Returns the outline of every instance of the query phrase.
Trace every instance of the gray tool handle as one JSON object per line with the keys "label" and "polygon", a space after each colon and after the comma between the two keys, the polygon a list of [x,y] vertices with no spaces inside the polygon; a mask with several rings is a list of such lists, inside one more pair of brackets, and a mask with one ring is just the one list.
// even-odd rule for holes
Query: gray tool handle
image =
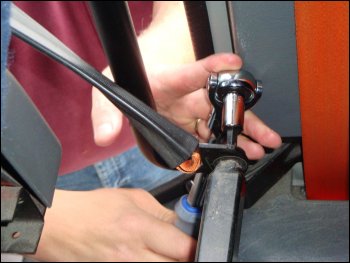
{"label": "gray tool handle", "polygon": [[177,218],[175,222],[175,226],[176,226],[181,230],[187,234],[195,238],[197,238],[198,234],[199,225],[201,217],[201,210],[198,208],[190,206],[188,202],[187,201],[187,195],[183,195],[178,201],[175,206],[175,213],[177,214]]}

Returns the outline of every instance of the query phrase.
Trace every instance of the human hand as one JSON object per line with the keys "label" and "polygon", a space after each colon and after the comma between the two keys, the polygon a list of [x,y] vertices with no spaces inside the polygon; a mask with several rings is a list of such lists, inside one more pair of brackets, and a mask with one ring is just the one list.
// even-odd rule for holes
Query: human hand
{"label": "human hand", "polygon": [[101,189],[92,191],[79,192],[56,190],[52,207],[46,211],[44,228],[35,258],[41,261],[82,261],[91,262],[96,261],[100,262],[107,261],[131,261],[135,262],[146,261],[188,261],[193,260],[196,245],[196,241],[179,230],[173,224],[175,217],[174,212],[165,208],[160,204],[147,192],[142,190],[120,189]]}
{"label": "human hand", "polygon": [[[236,70],[240,68],[242,64],[241,59],[236,55],[228,53],[213,55],[199,61],[182,65],[165,65],[148,72],[148,75],[157,107],[158,112],[163,115],[176,124],[193,134],[198,136],[201,141],[205,141],[210,137],[210,132],[207,126],[207,122],[211,111],[211,106],[205,86],[208,77],[211,72],[217,72],[225,70]],[[268,127],[256,116],[250,111],[246,111],[245,115],[244,128],[243,133],[253,139],[256,143],[241,134],[238,138],[238,146],[244,149],[249,159],[258,159],[262,158],[264,154],[264,150],[262,146],[273,148],[279,147],[281,143],[281,139],[279,135]],[[107,145],[113,142],[119,132],[118,128],[112,129],[107,132],[99,132],[97,123],[100,124],[102,118],[112,120],[116,123],[121,114],[96,88],[93,92],[93,101],[92,118],[94,126],[95,141],[99,145]],[[197,131],[195,131],[196,121],[199,117],[202,121],[199,122]],[[113,127],[121,127],[119,123],[111,125]],[[108,76],[111,76],[107,69],[104,73]]]}

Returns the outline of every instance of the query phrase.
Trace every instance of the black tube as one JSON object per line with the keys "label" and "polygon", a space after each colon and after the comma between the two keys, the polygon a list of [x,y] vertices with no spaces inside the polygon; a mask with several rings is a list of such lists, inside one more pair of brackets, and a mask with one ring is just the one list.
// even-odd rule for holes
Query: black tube
{"label": "black tube", "polygon": [[90,1],[89,3],[94,19],[96,28],[98,32],[114,78],[116,83],[151,107],[155,110],[155,106],[142,59],[133,25],[130,16],[128,7],[126,1]]}
{"label": "black tube", "polygon": [[[94,20],[96,29],[108,60],[111,71],[115,81],[119,85],[152,108],[156,109],[143,63],[142,57],[139,48],[134,28],[126,1],[90,1],[89,4]],[[154,150],[140,133],[135,130],[134,132],[139,146],[142,152],[150,161],[159,166],[165,167],[164,161]],[[135,128],[135,123],[131,121],[132,126]]]}
{"label": "black tube", "polygon": [[194,50],[195,56],[197,60],[204,58],[212,54],[214,54],[214,50],[209,20],[207,9],[205,1],[183,1],[184,5],[188,23],[191,37]]}

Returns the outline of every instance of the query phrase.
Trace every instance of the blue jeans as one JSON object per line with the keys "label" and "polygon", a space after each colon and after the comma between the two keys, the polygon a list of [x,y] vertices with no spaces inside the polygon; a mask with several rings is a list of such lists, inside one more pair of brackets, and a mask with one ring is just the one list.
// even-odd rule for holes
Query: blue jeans
{"label": "blue jeans", "polygon": [[5,73],[7,61],[8,49],[11,34],[10,31],[9,21],[10,13],[11,2],[9,1],[1,1],[1,129],[4,127],[5,123],[3,123],[3,114],[6,100],[5,99],[7,92],[6,74]]}
{"label": "blue jeans", "polygon": [[152,164],[143,156],[138,147],[136,147],[119,155],[95,164],[79,171],[61,176],[59,176],[56,186],[57,189],[74,190],[91,190],[104,187],[123,188],[142,188],[148,191],[175,178],[181,174],[182,172],[170,170],[160,168]]}

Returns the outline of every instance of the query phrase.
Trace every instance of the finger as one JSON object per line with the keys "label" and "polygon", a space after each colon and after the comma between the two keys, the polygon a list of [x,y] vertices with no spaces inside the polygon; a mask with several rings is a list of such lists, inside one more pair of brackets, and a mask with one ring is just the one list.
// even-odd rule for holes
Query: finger
{"label": "finger", "polygon": [[[206,86],[207,80],[209,73],[222,71],[227,70],[236,70],[240,69],[242,65],[242,61],[239,56],[232,53],[222,53],[218,54],[215,54],[198,61],[197,63],[195,62],[191,69],[184,71],[193,76],[188,78],[190,81],[186,84],[188,84],[188,88],[192,87],[192,91]],[[191,67],[189,64],[188,67]],[[189,91],[189,89],[186,90]]]}
{"label": "finger", "polygon": [[235,70],[240,69],[242,65],[242,61],[240,57],[238,55],[231,53],[218,53],[220,54],[215,54],[203,59],[199,61],[202,65],[203,68],[208,72],[219,72],[225,70]]}
{"label": "finger", "polygon": [[187,95],[183,98],[190,102],[189,109],[191,114],[196,117],[200,118],[203,120],[208,120],[211,112],[212,110],[212,105],[209,100],[208,93],[206,89],[201,89]]}
{"label": "finger", "polygon": [[237,141],[238,146],[244,150],[249,160],[256,160],[260,159],[264,156],[265,152],[262,146],[259,144],[252,141],[248,138],[242,135],[239,135]]}
{"label": "finger", "polygon": [[188,261],[193,260],[194,255],[196,246],[196,241],[192,238],[184,233],[173,225],[159,220],[153,220],[149,223],[153,226],[142,231],[143,239],[147,244],[149,249],[150,249],[156,253],[171,258],[184,261]]}
{"label": "finger", "polygon": [[[194,119],[189,121],[188,123],[184,124],[181,125],[182,128],[193,135],[197,138],[198,138],[200,142],[207,142],[209,139],[211,135],[211,132],[207,125],[207,121],[204,120],[200,118],[196,118]],[[199,122],[198,123],[198,124],[195,123]]]}
{"label": "finger", "polygon": [[200,142],[208,142],[209,138],[210,138],[211,132],[209,128],[208,127],[207,121],[201,119],[198,124],[197,133],[199,137]]}
{"label": "finger", "polygon": [[134,262],[176,262],[177,260],[158,254],[150,250],[143,250],[145,249],[138,251],[140,252],[135,251],[135,259],[131,260]]}
{"label": "finger", "polygon": [[244,123],[244,127],[243,132],[250,137],[262,145],[271,148],[278,148],[282,143],[281,137],[276,132],[271,129],[256,116],[252,111],[249,110],[245,112]]}
{"label": "finger", "polygon": [[102,93],[97,89],[93,87],[92,92],[92,109],[91,114],[94,136],[95,143],[100,146],[107,146],[111,144],[116,138],[119,134],[121,130],[122,126],[122,114]]}

